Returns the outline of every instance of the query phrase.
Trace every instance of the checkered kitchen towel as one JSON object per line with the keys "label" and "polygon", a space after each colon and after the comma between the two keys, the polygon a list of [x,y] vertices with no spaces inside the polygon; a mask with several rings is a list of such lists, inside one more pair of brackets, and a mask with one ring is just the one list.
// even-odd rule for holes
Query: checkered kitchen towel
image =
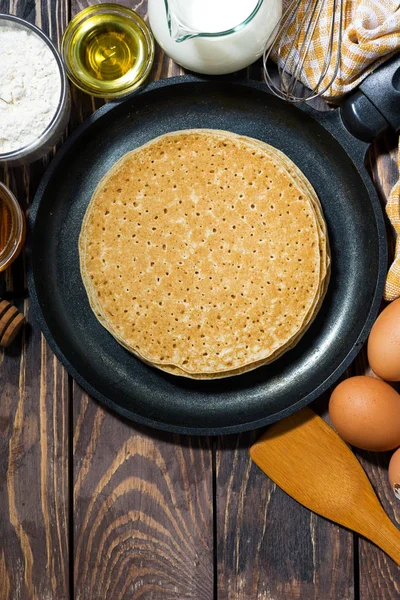
{"label": "checkered kitchen towel", "polygon": [[[374,69],[394,53],[400,50],[400,2],[395,0],[344,0],[342,40],[342,52],[339,70],[333,84],[322,96],[330,101],[334,101],[354,88]],[[314,87],[319,79],[326,55],[326,49],[328,44],[334,0],[319,0],[322,7],[308,53],[307,59],[304,63],[300,79],[308,87]],[[400,180],[392,190],[388,200],[386,210],[397,235],[396,258],[388,274],[385,292],[385,299],[390,301],[400,296]],[[310,0],[301,0],[287,39],[281,40],[283,57],[287,56],[290,46],[290,39],[302,22],[305,12],[310,4]],[[337,0],[337,7],[335,13],[335,39],[333,49],[333,56],[327,78],[332,74],[336,62],[337,36],[339,21],[339,0]],[[283,0],[283,11],[293,1]],[[400,150],[398,164],[400,168]]]}
{"label": "checkered kitchen towel", "polygon": [[[398,180],[391,192],[386,207],[386,211],[396,233],[396,243],[395,258],[387,276],[384,295],[384,299],[388,301],[394,300],[400,296],[400,180]],[[400,174],[400,146],[399,149],[397,162]]]}

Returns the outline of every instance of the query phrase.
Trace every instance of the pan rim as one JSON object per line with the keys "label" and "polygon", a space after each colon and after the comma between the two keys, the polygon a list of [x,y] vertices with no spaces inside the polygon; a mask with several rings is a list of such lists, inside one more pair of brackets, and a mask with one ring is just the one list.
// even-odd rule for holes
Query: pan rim
{"label": "pan rim", "polygon": [[[335,124],[327,125],[324,118],[318,119],[318,113],[308,107],[298,107],[309,113],[311,117],[331,135],[332,135],[350,156],[359,176],[367,188],[374,215],[379,248],[378,252],[380,259],[377,279],[369,311],[359,335],[353,346],[333,372],[320,385],[293,404],[271,415],[241,424],[216,427],[196,427],[177,425],[145,417],[119,405],[93,387],[75,368],[59,347],[48,326],[37,295],[31,257],[32,253],[31,243],[40,202],[54,171],[70,148],[89,127],[106,113],[133,97],[161,87],[183,83],[215,83],[222,80],[202,78],[189,75],[159,80],[148,85],[137,93],[125,98],[122,102],[106,104],[91,115],[76,129],[59,150],[46,171],[35,194],[28,217],[27,270],[28,289],[33,314],[51,349],[73,378],[87,393],[109,409],[126,419],[159,430],[188,435],[225,435],[258,429],[283,418],[307,405],[323,393],[336,381],[357,355],[366,339],[379,310],[385,281],[387,258],[387,249],[384,219],[380,203],[374,187],[363,165],[357,164],[360,159],[360,148],[368,148],[365,144],[359,143],[349,134],[335,129]],[[254,88],[267,93],[267,87],[262,82],[247,80],[237,81],[231,80],[226,83]]]}

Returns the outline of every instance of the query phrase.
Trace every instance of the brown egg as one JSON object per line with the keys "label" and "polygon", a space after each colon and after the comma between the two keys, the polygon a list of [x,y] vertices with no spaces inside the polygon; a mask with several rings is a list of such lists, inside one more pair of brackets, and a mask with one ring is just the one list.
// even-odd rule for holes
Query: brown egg
{"label": "brown egg", "polygon": [[343,381],[336,387],[331,396],[329,406],[329,413],[334,427],[338,433],[346,442],[363,449],[373,451],[385,451],[393,449],[400,445],[400,395],[388,384],[372,377],[362,376],[356,376]]}
{"label": "brown egg", "polygon": [[374,324],[371,331],[368,342],[368,357],[369,363],[373,371],[381,378],[388,381],[400,381],[400,299],[397,299],[387,306],[382,312]]}

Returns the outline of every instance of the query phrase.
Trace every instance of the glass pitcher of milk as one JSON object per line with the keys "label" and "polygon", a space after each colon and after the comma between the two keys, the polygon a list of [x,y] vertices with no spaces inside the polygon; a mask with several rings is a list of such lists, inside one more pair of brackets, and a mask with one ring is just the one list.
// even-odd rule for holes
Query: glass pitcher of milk
{"label": "glass pitcher of milk", "polygon": [[246,67],[260,57],[271,34],[278,23],[282,12],[282,0],[148,0],[149,22],[156,39],[166,54],[186,69],[205,74],[224,74],[233,72]]}

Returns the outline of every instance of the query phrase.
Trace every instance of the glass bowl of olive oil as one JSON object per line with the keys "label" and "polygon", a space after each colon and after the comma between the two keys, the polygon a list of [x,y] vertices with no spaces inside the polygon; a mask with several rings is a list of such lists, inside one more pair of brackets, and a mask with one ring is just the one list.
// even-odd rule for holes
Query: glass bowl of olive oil
{"label": "glass bowl of olive oil", "polygon": [[149,28],[140,16],[133,10],[118,4],[105,3],[88,7],[76,15],[70,22],[64,33],[61,46],[62,55],[68,76],[78,88],[94,96],[106,98],[117,98],[130,93],[142,84],[150,72],[154,59],[154,39]]}

